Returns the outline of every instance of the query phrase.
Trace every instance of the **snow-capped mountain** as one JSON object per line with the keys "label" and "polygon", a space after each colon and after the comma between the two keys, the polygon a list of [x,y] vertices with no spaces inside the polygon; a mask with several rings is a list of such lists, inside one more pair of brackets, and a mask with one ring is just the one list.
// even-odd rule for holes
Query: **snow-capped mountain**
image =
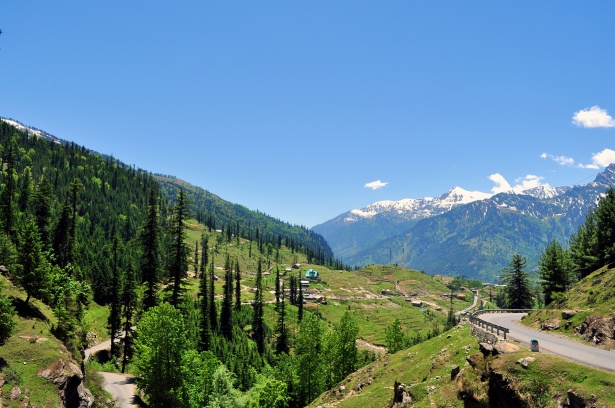
{"label": "snow-capped mountain", "polygon": [[360,209],[356,209],[349,211],[347,216],[343,221],[350,222],[358,221],[361,218],[372,218],[377,215],[390,212],[397,214],[401,217],[410,220],[417,220],[433,216],[450,210],[455,206],[489,198],[493,195],[480,192],[473,192],[465,190],[460,187],[455,187],[446,193],[436,198],[428,197],[417,199],[410,198],[397,201],[386,200],[377,202]]}
{"label": "snow-capped mountain", "polygon": [[478,192],[472,192],[456,187],[439,197],[378,202],[357,210],[351,210],[312,229],[327,239],[336,256],[342,258],[346,263],[359,265],[392,262],[434,273],[459,274],[490,280],[506,266],[513,254],[518,252],[528,258],[528,269],[536,266],[540,253],[552,238],[565,243],[584,221],[586,215],[605,191],[615,185],[615,163],[600,173],[593,182],[584,185],[559,187],[541,186],[517,193],[511,192],[492,195]]}

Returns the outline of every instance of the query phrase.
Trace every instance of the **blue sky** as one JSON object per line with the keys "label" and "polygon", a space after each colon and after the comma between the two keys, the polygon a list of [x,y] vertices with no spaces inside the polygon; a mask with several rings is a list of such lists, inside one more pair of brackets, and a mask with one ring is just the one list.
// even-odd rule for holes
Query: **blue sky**
{"label": "blue sky", "polygon": [[4,0],[0,5],[0,114],[154,172],[175,175],[225,198],[292,223],[313,226],[346,211],[380,200],[438,196],[455,186],[486,192],[524,183],[557,186],[588,182],[607,164],[615,161],[615,103],[614,2],[547,1],[543,2],[294,1],[176,2],[146,1],[32,1]]}

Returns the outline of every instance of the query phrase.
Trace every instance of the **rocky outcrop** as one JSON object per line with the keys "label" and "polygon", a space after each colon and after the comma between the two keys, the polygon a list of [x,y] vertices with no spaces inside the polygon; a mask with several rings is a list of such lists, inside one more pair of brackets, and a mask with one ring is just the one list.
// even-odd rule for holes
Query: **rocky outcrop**
{"label": "rocky outcrop", "polygon": [[582,324],[574,330],[583,337],[587,341],[597,344],[612,345],[615,340],[615,312],[614,314],[605,316],[599,315],[591,315],[586,318]]}
{"label": "rocky outcrop", "polygon": [[400,383],[395,380],[394,387],[394,392],[393,401],[390,407],[395,406],[398,404],[402,404],[403,407],[407,404],[414,402],[414,397],[410,391],[410,387],[405,384]]}
{"label": "rocky outcrop", "polygon": [[94,398],[90,391],[83,385],[83,374],[78,365],[73,362],[60,359],[38,373],[39,376],[53,382],[56,386],[64,407],[71,408],[90,408],[93,404]]}

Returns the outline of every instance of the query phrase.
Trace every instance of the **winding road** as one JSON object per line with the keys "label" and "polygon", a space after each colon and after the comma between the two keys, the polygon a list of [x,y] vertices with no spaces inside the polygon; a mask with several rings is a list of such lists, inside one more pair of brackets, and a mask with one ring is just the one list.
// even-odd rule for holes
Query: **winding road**
{"label": "winding road", "polygon": [[507,336],[514,339],[529,345],[532,339],[538,340],[540,351],[544,350],[561,356],[580,363],[610,371],[615,371],[615,351],[609,351],[590,346],[561,337],[556,336],[545,332],[531,329],[520,324],[519,322],[526,313],[485,313],[480,315],[480,319],[508,328],[510,331]]}
{"label": "winding road", "polygon": [[[103,378],[103,387],[113,398],[116,402],[116,406],[123,408],[137,408],[138,406],[135,402],[135,395],[137,391],[134,376],[127,374],[123,374],[107,372],[100,372]],[[89,360],[90,356],[101,350],[110,349],[110,339],[97,345],[85,350],[85,361]]]}

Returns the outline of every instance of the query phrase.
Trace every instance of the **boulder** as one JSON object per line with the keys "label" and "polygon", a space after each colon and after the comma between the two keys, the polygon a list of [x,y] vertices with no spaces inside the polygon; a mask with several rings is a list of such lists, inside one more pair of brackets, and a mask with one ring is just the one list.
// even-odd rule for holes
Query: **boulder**
{"label": "boulder", "polygon": [[488,343],[482,342],[480,343],[479,344],[479,349],[482,354],[486,357],[492,354],[494,349],[492,345]]}
{"label": "boulder", "polygon": [[552,321],[547,321],[542,323],[540,329],[541,327],[541,330],[549,331],[552,330],[558,330],[560,327],[560,325],[558,321],[556,321],[550,320]]}
{"label": "boulder", "polygon": [[397,403],[408,404],[414,402],[414,395],[410,392],[409,387],[405,384],[395,381],[394,386],[394,392],[393,403]]}
{"label": "boulder", "polygon": [[522,367],[526,369],[528,368],[529,364],[535,361],[535,358],[533,357],[526,357],[518,360],[517,363],[521,365]]}
{"label": "boulder", "polygon": [[94,398],[90,391],[83,385],[83,374],[78,365],[73,362],[60,359],[38,373],[39,376],[53,382],[58,389],[58,392],[64,406],[74,408],[90,408],[94,402]]}
{"label": "boulder", "polygon": [[612,342],[615,338],[615,314],[607,315],[608,316],[594,315],[588,316],[580,326],[574,330],[583,337],[587,341],[595,342],[595,344],[605,342]]}
{"label": "boulder", "polygon": [[577,313],[577,311],[573,310],[563,310],[561,313],[561,315],[562,319],[566,320],[570,319],[576,315]]}
{"label": "boulder", "polygon": [[498,342],[494,347],[493,355],[501,354],[505,354],[514,352],[519,351],[520,348],[516,344],[508,342]]}

